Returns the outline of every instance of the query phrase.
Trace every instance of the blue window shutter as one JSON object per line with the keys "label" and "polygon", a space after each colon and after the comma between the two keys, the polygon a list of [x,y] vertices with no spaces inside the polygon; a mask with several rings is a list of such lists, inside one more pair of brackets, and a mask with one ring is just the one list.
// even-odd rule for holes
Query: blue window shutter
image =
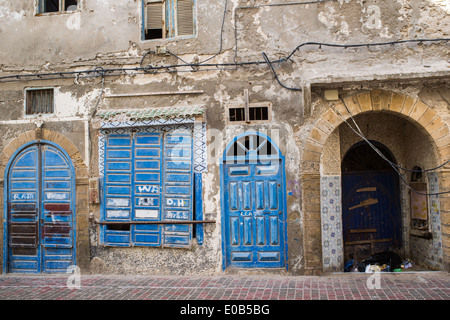
{"label": "blue window shutter", "polygon": [[[159,132],[151,133],[136,133],[134,137],[134,161],[133,166],[134,170],[133,207],[133,221],[161,221],[161,206],[162,198],[161,194],[162,170],[162,154],[163,134]],[[161,225],[155,224],[136,224],[132,226],[132,244],[140,246],[161,246]]]}
{"label": "blue window shutter", "polygon": [[[132,135],[128,134],[111,134],[106,137],[105,154],[105,173],[103,205],[104,207],[104,220],[110,222],[131,222],[132,200],[133,146]],[[112,225],[106,225],[104,230],[105,244],[117,246],[131,246],[131,234],[129,225]]]}
{"label": "blue window shutter", "polygon": [[145,221],[186,221],[193,220],[194,199],[193,194],[193,140],[191,127],[170,126],[164,128],[165,132],[160,128],[139,128],[137,133],[118,134],[114,133],[108,134],[105,140],[105,153],[102,207],[102,221],[115,223],[101,227],[103,243],[112,246],[158,246],[184,248],[190,247],[192,240],[192,224],[146,224]]}
{"label": "blue window shutter", "polygon": [[[164,187],[163,212],[165,221],[188,221],[193,219],[193,170],[192,131],[187,131],[176,130],[166,133],[164,144]],[[164,227],[164,238],[163,244],[167,247],[177,247],[181,248],[190,246],[192,241],[192,224],[166,224]]]}

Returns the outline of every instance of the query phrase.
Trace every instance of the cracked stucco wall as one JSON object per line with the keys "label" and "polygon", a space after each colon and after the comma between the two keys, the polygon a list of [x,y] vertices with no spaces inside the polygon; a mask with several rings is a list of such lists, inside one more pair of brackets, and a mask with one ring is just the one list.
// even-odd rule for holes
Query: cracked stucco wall
{"label": "cracked stucco wall", "polygon": [[[203,175],[204,195],[204,212],[207,217],[221,222],[219,171],[220,158],[226,145],[235,135],[251,129],[274,134],[286,160],[289,271],[295,274],[306,272],[305,252],[309,241],[320,242],[320,233],[313,239],[304,239],[305,218],[303,208],[309,199],[301,199],[302,182],[299,164],[310,125],[328,107],[316,96],[322,85],[343,88],[342,93],[379,88],[401,92],[422,98],[427,104],[437,108],[441,116],[448,120],[448,98],[440,98],[449,89],[441,84],[409,84],[410,79],[423,79],[448,74],[448,45],[441,43],[411,44],[354,48],[335,48],[315,45],[302,47],[286,63],[272,65],[281,82],[296,88],[310,83],[313,88],[311,105],[304,105],[305,93],[288,90],[279,85],[262,57],[264,51],[271,61],[287,56],[299,45],[308,41],[343,44],[371,43],[408,39],[449,38],[449,4],[443,0],[339,0],[307,5],[274,5],[290,3],[282,0],[228,0],[223,31],[222,51],[210,61],[212,65],[197,71],[186,67],[151,73],[138,72],[106,77],[81,76],[70,79],[35,80],[0,83],[0,103],[4,136],[0,147],[5,147],[15,134],[32,129],[36,119],[24,116],[24,89],[31,87],[55,87],[56,114],[42,119],[46,127],[68,136],[80,150],[89,167],[91,177],[98,177],[98,142],[96,129],[85,125],[95,108],[112,109],[196,105],[207,106],[206,119],[208,131],[208,172]],[[0,76],[20,74],[91,70],[97,67],[107,68],[138,67],[145,53],[159,46],[165,46],[184,60],[190,62],[203,61],[219,51],[224,1],[196,0],[197,34],[190,38],[141,41],[141,0],[81,0],[77,12],[35,15],[36,0],[8,2],[0,4],[0,40],[3,45],[0,51]],[[95,224],[90,226],[90,252],[92,272],[133,273],[178,273],[183,274],[216,273],[221,271],[221,225],[205,225],[205,243],[201,246],[195,244],[193,250],[145,248],[99,248]],[[248,89],[250,102],[268,102],[272,104],[272,120],[271,124],[227,125],[226,106],[244,103],[244,89]],[[143,66],[162,66],[184,64],[175,57],[168,55],[147,55],[142,61]],[[143,96],[115,98],[109,95],[183,91],[202,90],[202,94]],[[249,66],[217,66],[213,64],[258,61],[262,63]],[[91,218],[99,218],[99,205],[91,204],[89,210]],[[340,158],[334,154],[330,158],[337,164]],[[325,149],[334,152],[333,146]]]}

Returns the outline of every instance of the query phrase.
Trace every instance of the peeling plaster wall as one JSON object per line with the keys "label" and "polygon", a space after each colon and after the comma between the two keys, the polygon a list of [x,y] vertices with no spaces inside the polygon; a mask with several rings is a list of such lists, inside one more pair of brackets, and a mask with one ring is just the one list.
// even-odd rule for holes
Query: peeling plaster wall
{"label": "peeling plaster wall", "polygon": [[[438,43],[410,44],[353,48],[335,48],[315,45],[302,47],[285,63],[272,65],[281,83],[291,87],[311,87],[312,93],[287,90],[278,83],[262,56],[264,51],[271,61],[285,57],[300,44],[309,41],[342,44],[358,44],[410,39],[449,38],[450,8],[445,0],[397,0],[393,1],[369,0],[337,0],[318,4],[288,5],[289,1],[255,0],[228,0],[221,47],[220,40],[224,1],[196,1],[197,33],[194,37],[141,41],[141,0],[81,0],[77,12],[35,15],[37,0],[0,3],[0,43],[5,44],[0,51],[0,76],[20,74],[77,71],[126,67],[182,65],[182,61],[169,54],[143,54],[160,46],[164,46],[187,62],[201,61],[219,53],[210,62],[211,66],[194,69],[189,66],[145,72],[129,72],[120,76],[80,75],[67,79],[40,80],[0,82],[2,149],[20,133],[32,130],[43,120],[42,127],[65,135],[76,145],[89,168],[89,178],[99,177],[98,128],[90,116],[97,109],[113,109],[200,105],[208,107],[205,116],[208,132],[208,172],[203,174],[203,199],[205,219],[217,220],[216,224],[205,225],[204,245],[194,243],[193,250],[146,248],[108,248],[99,246],[97,225],[93,221],[100,218],[100,206],[96,203],[89,204],[89,247],[85,253],[91,261],[91,272],[120,273],[212,274],[222,272],[222,248],[219,167],[223,151],[232,137],[249,130],[256,130],[270,135],[278,145],[286,160],[287,227],[289,272],[299,274],[320,270],[321,261],[313,261],[314,267],[308,265],[308,251],[322,241],[319,227],[311,238],[305,236],[309,221],[317,218],[304,213],[311,208],[320,213],[320,199],[302,198],[302,194],[320,188],[319,184],[305,177],[313,168],[300,165],[307,143],[306,138],[315,120],[330,107],[323,97],[323,88],[337,88],[342,96],[373,89],[379,89],[402,93],[422,100],[449,123],[449,87],[440,79],[448,77],[448,44]],[[362,115],[359,119],[369,136],[384,141],[407,167],[419,163],[425,167],[436,165],[428,155],[435,151],[423,140],[419,143],[406,137],[419,135],[415,127],[405,119],[380,114],[375,117]],[[320,173],[326,176],[339,176],[343,153],[357,140],[343,125],[327,139],[322,155]],[[272,122],[263,124],[231,125],[227,123],[226,106],[244,105],[244,89],[249,91],[249,102],[267,102],[272,104]],[[50,116],[28,117],[24,115],[24,89],[38,87],[55,87],[56,114]],[[389,126],[402,126],[405,131],[394,136],[386,134]],[[241,66],[213,64],[255,61],[259,64]],[[403,190],[403,213],[407,224],[406,190]],[[179,94],[184,91],[200,91],[194,94]],[[139,96],[147,92],[155,95]]]}
{"label": "peeling plaster wall", "polygon": [[[243,8],[236,11],[237,25],[237,41],[239,62],[251,59],[261,59],[261,52],[265,51],[272,60],[285,56],[302,43],[311,42],[319,42],[344,45],[366,43],[385,42],[403,39],[434,38],[449,38],[449,26],[448,5],[439,1],[376,1],[343,0],[316,4],[249,8]],[[353,77],[367,77],[371,79],[378,77],[385,77],[392,73],[392,67],[399,68],[399,73],[439,71],[447,65],[445,48],[434,50],[434,57],[423,53],[431,49],[429,45],[412,45],[365,48],[332,48],[324,46],[320,47],[316,45],[303,47],[292,57],[296,71],[295,78],[305,80]],[[257,1],[255,5],[263,4],[263,1]]]}

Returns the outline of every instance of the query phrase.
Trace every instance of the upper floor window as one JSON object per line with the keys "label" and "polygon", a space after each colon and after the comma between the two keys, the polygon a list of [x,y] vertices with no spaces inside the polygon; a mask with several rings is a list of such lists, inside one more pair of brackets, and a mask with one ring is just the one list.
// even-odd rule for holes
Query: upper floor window
{"label": "upper floor window", "polygon": [[194,0],[143,0],[143,40],[170,38],[180,36],[194,35],[195,31],[194,14]]}
{"label": "upper floor window", "polygon": [[245,122],[249,123],[252,122],[271,121],[271,103],[252,103],[247,106],[247,108],[244,106],[232,106],[228,107],[228,122],[233,123],[240,124]]}
{"label": "upper floor window", "polygon": [[28,115],[49,114],[54,113],[54,88],[48,88],[50,89],[44,88],[46,89],[26,89],[25,104],[25,114]]}
{"label": "upper floor window", "polygon": [[60,12],[70,11],[74,11],[77,10],[78,2],[78,0],[39,0],[38,5],[38,13]]}

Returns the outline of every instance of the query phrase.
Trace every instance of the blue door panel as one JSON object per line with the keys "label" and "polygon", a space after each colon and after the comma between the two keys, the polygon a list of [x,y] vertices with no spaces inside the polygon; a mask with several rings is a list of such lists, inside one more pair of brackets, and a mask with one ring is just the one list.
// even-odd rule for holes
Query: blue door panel
{"label": "blue door panel", "polygon": [[264,217],[260,216],[259,216],[257,217],[256,218],[256,222],[257,226],[256,233],[257,239],[256,241],[257,245],[261,245],[259,246],[265,245],[265,239],[266,233],[265,222],[266,222]]}
{"label": "blue door panel", "polygon": [[[49,145],[41,145],[41,159],[43,176],[42,181],[42,189],[43,197],[41,201],[41,234],[41,238],[42,272],[66,272],[68,267],[75,264],[74,259],[74,227],[73,218],[74,214],[72,194],[73,196],[73,178],[71,164],[64,154],[55,148]],[[52,250],[48,248],[57,249],[70,249],[70,253]]]}
{"label": "blue door panel", "polygon": [[72,264],[72,260],[70,258],[66,260],[61,259],[61,257],[57,257],[59,258],[54,260],[52,259],[47,259],[44,263],[44,268],[47,272],[52,273],[65,273]]}
{"label": "blue door panel", "polygon": [[269,231],[270,237],[270,244],[273,245],[278,245],[279,243],[279,221],[278,217],[273,217],[273,216],[269,218],[270,222],[270,233]]}
{"label": "blue door panel", "polygon": [[265,169],[261,162],[255,161],[247,165],[237,164],[224,164],[223,168],[224,176],[224,207],[226,219],[225,224],[225,245],[226,265],[238,267],[285,267],[285,260],[284,225],[284,205],[281,200],[283,196],[282,185],[284,187],[282,171],[278,169],[278,165],[268,165],[272,168]]}
{"label": "blue door panel", "polygon": [[[67,266],[75,264],[74,235],[74,221],[73,216],[74,210],[73,191],[74,187],[71,163],[63,153],[53,146],[43,143],[29,146],[18,154],[10,165],[8,176],[8,234],[9,238],[8,249],[8,272],[48,273],[59,272],[66,272]],[[48,248],[52,248],[50,252]]]}
{"label": "blue door panel", "polygon": [[276,262],[280,260],[280,253],[278,252],[261,252],[257,254],[259,255],[259,261],[274,262]]}
{"label": "blue door panel", "polygon": [[252,222],[253,218],[251,217],[244,217],[243,220],[243,244],[246,245],[252,245],[253,243],[252,233],[253,229],[252,226]]}
{"label": "blue door panel", "polygon": [[229,200],[229,209],[232,210],[237,210],[238,208],[238,183],[236,182],[230,182],[229,185],[229,194],[228,192]]}
{"label": "blue door panel", "polygon": [[[22,169],[24,170],[17,170],[12,172],[11,175],[11,179],[24,178],[29,178],[34,180],[36,177],[36,171],[31,169],[32,170],[28,170]],[[18,168],[17,165],[16,168]]]}
{"label": "blue door panel", "polygon": [[237,217],[231,217],[230,220],[230,226],[231,230],[230,231],[226,236],[229,236],[231,239],[230,244],[234,246],[236,246],[240,244],[239,239],[240,241],[239,222],[239,218]]}
{"label": "blue door panel", "polygon": [[232,252],[231,253],[231,261],[236,262],[250,262],[253,260],[252,257],[252,252],[242,252],[234,251]]}
{"label": "blue door panel", "polygon": [[44,171],[44,177],[47,178],[54,178],[52,177],[61,178],[61,177],[70,178],[71,176],[71,174],[69,170],[61,170],[55,169],[57,170],[48,170]]}
{"label": "blue door panel", "polygon": [[28,256],[26,257],[16,256],[10,263],[10,267],[9,271],[11,272],[30,273],[36,273],[38,269],[39,268],[38,263],[36,258],[32,258]]}
{"label": "blue door panel", "polygon": [[237,166],[239,167],[230,167],[229,170],[229,174],[232,175],[242,176],[245,175],[249,175],[249,170],[251,169],[247,166],[242,166],[244,167]]}

